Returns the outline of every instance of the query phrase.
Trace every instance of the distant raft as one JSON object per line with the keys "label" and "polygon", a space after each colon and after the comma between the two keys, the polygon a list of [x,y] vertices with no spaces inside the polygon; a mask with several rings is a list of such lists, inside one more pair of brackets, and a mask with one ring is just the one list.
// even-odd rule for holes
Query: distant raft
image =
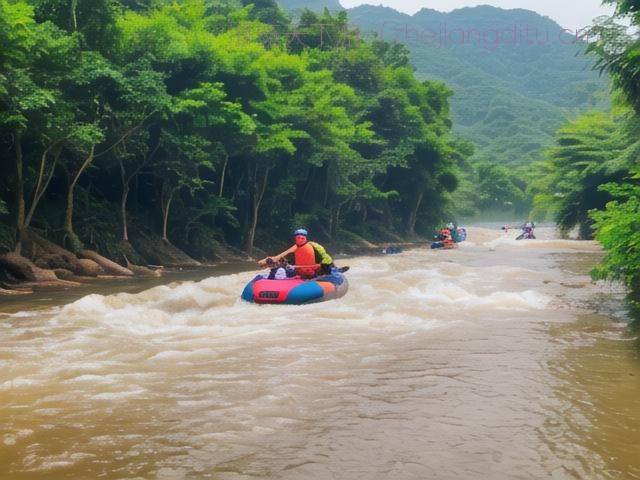
{"label": "distant raft", "polygon": [[467,238],[467,232],[465,228],[463,227],[458,227],[453,233],[452,231],[452,235],[454,242],[459,243],[465,241]]}
{"label": "distant raft", "polygon": [[431,249],[452,249],[457,247],[456,243],[451,240],[442,240],[444,241],[439,241],[431,243]]}
{"label": "distant raft", "polygon": [[529,231],[523,231],[516,239],[516,240],[531,239],[536,239],[536,237],[533,232],[533,230]]}
{"label": "distant raft", "polygon": [[285,279],[269,279],[262,275],[258,275],[246,285],[240,297],[247,302],[274,304],[302,304],[335,299],[344,296],[348,289],[348,283],[344,274],[335,269],[331,274],[307,280],[302,279],[298,277]]}

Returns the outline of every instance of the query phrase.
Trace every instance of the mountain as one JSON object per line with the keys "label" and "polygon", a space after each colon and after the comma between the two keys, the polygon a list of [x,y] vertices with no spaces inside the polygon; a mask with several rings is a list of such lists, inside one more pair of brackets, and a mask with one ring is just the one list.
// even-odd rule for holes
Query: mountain
{"label": "mountain", "polygon": [[456,132],[477,144],[476,158],[512,165],[523,165],[540,158],[542,150],[552,143],[554,133],[559,126],[590,108],[607,109],[608,81],[592,69],[593,60],[583,54],[584,44],[576,41],[576,32],[566,32],[551,19],[523,9],[506,10],[489,6],[468,7],[445,13],[425,8],[413,15],[407,15],[386,7],[365,5],[348,10],[349,19],[364,34],[407,45],[418,77],[445,81],[453,90],[452,107]]}
{"label": "mountain", "polygon": [[281,7],[288,11],[297,12],[306,8],[316,12],[322,12],[325,7],[329,9],[332,12],[339,10],[345,10],[340,4],[338,0],[277,0]]}
{"label": "mountain", "polygon": [[[475,158],[511,165],[525,165],[541,157],[543,149],[552,144],[554,132],[567,121],[575,118],[589,108],[607,109],[608,82],[592,70],[593,60],[583,55],[584,44],[578,42],[563,44],[576,39],[575,32],[561,34],[562,28],[552,20],[529,10],[520,9],[506,10],[489,6],[468,7],[445,13],[425,8],[411,16],[383,6],[363,5],[348,10],[349,22],[361,30],[363,39],[375,37],[407,45],[418,78],[443,80],[455,92],[451,102],[455,131],[477,145]],[[342,9],[337,0],[315,0],[307,3],[297,0],[279,0],[284,9],[297,12],[305,8],[319,11],[326,7],[333,11]]]}

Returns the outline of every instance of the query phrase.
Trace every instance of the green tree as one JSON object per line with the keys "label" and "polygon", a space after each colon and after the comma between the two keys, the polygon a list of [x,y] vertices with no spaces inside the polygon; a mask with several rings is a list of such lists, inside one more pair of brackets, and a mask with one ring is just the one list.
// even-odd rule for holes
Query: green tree
{"label": "green tree", "polygon": [[[596,39],[589,44],[588,51],[597,55],[598,60],[596,65],[603,71],[608,72],[613,78],[614,84],[624,92],[636,112],[640,113],[640,35],[636,29],[640,24],[640,2],[636,0],[606,0],[607,3],[615,5],[616,9],[614,17],[604,18],[589,30],[589,39]],[[618,23],[619,20],[629,20],[633,28],[629,29],[624,23]]]}
{"label": "green tree", "polygon": [[[29,228],[37,207],[45,192],[53,175],[57,161],[64,146],[72,137],[76,120],[73,110],[65,99],[60,84],[65,81],[78,51],[78,38],[65,34],[50,23],[38,24],[34,22],[32,8],[24,2],[9,3],[2,0],[0,4],[0,41],[8,47],[0,56],[3,72],[0,76],[0,127],[9,131],[15,160],[16,224],[17,238],[16,247],[19,252],[24,233]],[[32,192],[29,204],[24,192]]]}
{"label": "green tree", "polygon": [[162,132],[161,145],[162,153],[158,154],[153,164],[153,173],[160,185],[159,194],[162,219],[162,238],[169,243],[168,232],[168,226],[171,207],[177,194],[184,189],[192,196],[198,191],[206,187],[208,183],[201,175],[201,169],[211,169],[212,165],[207,150],[210,144],[199,136],[170,132],[166,130]]}
{"label": "green tree", "polygon": [[625,112],[610,115],[599,112],[591,112],[559,130],[556,135],[556,146],[548,150],[547,155],[548,162],[547,175],[538,180],[538,185],[533,187],[536,203],[550,203],[554,218],[564,235],[577,226],[579,238],[592,238],[592,221],[589,216],[589,210],[604,208],[605,204],[611,199],[607,192],[598,188],[603,183],[619,180],[624,176],[626,169],[617,159],[628,143],[624,129]]}
{"label": "green tree", "polygon": [[520,211],[526,203],[526,195],[522,188],[517,182],[517,178],[504,166],[488,162],[480,162],[474,165],[476,170],[478,179],[477,190],[479,193],[479,207],[482,209],[492,209],[511,210],[514,208]]}
{"label": "green tree", "polygon": [[135,62],[120,68],[95,52],[85,52],[80,58],[78,67],[73,71],[70,87],[73,93],[69,94],[77,107],[85,127],[79,131],[78,142],[75,148],[77,162],[69,162],[67,169],[69,173],[64,229],[70,247],[75,250],[81,248],[81,243],[74,231],[73,225],[74,197],[75,189],[81,177],[97,158],[109,153],[141,129],[153,117],[160,114],[167,104],[162,75],[152,70],[146,61]]}
{"label": "green tree", "polygon": [[39,22],[50,21],[67,32],[79,32],[89,48],[98,50],[103,53],[111,52],[116,39],[115,20],[121,8],[119,0],[33,0],[32,2],[35,6],[36,18]]}
{"label": "green tree", "polygon": [[254,20],[271,25],[283,25],[288,23],[290,19],[286,12],[279,7],[278,3],[274,0],[242,0],[242,5],[247,6],[251,5],[252,7],[250,11],[249,19]]}
{"label": "green tree", "polygon": [[597,232],[596,239],[600,242],[607,252],[600,265],[592,271],[594,278],[621,280],[629,287],[632,293],[632,304],[637,311],[640,307],[640,271],[638,267],[640,263],[640,173],[636,171],[622,183],[614,183],[604,184],[600,188],[608,192],[614,199],[606,205],[605,209],[592,211],[591,215]]}

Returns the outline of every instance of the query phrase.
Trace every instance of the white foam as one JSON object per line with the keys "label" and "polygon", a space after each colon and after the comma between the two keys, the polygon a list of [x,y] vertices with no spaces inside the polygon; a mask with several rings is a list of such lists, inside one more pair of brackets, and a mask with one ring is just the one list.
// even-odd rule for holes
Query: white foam
{"label": "white foam", "polygon": [[20,319],[33,317],[41,315],[42,312],[38,311],[39,310],[35,310],[33,311],[20,311],[15,313],[9,314],[8,315],[13,318],[20,318]]}
{"label": "white foam", "polygon": [[16,377],[16,378],[3,382],[0,386],[0,390],[10,390],[18,388],[25,388],[34,386],[39,384],[43,382],[29,378],[21,377]]}
{"label": "white foam", "polygon": [[12,433],[3,435],[3,442],[5,445],[12,446],[16,444],[20,440],[28,437],[32,435],[34,431],[30,429],[21,429]]}
{"label": "white foam", "polygon": [[58,455],[52,455],[44,457],[34,454],[26,455],[23,459],[23,463],[29,470],[36,471],[48,471],[72,466],[84,460],[95,458],[95,454],[80,452],[71,452],[65,452]]}
{"label": "white foam", "polygon": [[173,361],[184,360],[191,357],[205,356],[209,356],[213,353],[211,349],[198,349],[193,351],[175,350],[169,350],[161,352],[155,355],[148,359],[148,361],[165,360],[169,360]]}
{"label": "white foam", "polygon": [[105,392],[101,393],[91,396],[91,399],[96,400],[119,400],[128,398],[134,396],[140,395],[146,393],[146,389],[139,388],[137,389],[129,390],[125,391],[109,392]]}
{"label": "white foam", "polygon": [[531,290],[519,292],[507,292],[503,291],[493,292],[487,295],[482,295],[470,291],[457,284],[444,281],[440,282],[433,282],[410,288],[409,295],[415,299],[424,300],[431,305],[456,305],[460,308],[468,308],[478,306],[490,307],[500,309],[536,309],[543,308],[550,302],[550,298]]}
{"label": "white foam", "polygon": [[107,374],[103,375],[91,374],[84,374],[65,380],[64,383],[83,383],[107,385],[111,385],[127,381],[139,381],[151,379],[159,375],[155,373],[122,373],[120,374]]}
{"label": "white foam", "polygon": [[117,380],[110,375],[94,375],[86,374],[66,380],[65,384],[66,383],[82,383],[86,382],[94,384],[112,384],[117,383]]}

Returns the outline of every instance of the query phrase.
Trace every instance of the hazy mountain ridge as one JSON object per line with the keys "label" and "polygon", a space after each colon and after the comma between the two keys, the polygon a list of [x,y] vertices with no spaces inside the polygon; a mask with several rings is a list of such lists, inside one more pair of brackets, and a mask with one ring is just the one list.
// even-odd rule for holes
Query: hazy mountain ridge
{"label": "hazy mountain ridge", "polygon": [[[425,8],[413,15],[407,15],[385,7],[365,5],[348,10],[350,20],[365,32],[375,32],[381,38],[391,41],[396,34],[398,43],[406,43],[419,77],[445,81],[455,92],[452,102],[456,130],[478,145],[477,157],[504,163],[517,164],[527,163],[541,156],[542,149],[552,143],[555,130],[567,120],[590,108],[606,108],[608,82],[592,69],[593,61],[581,53],[584,46],[560,44],[569,41],[569,36],[558,37],[563,29],[551,19],[525,9],[506,10],[490,6],[468,7],[447,13]],[[451,36],[456,29],[471,30],[474,40],[457,45],[442,44],[432,34],[440,35],[445,28],[453,41],[461,41],[460,31]],[[492,42],[496,29],[507,44],[478,44],[475,30]],[[427,41],[436,42],[430,45],[421,42],[423,32]],[[534,45],[527,44],[527,27],[530,40]]]}
{"label": "hazy mountain ridge", "polygon": [[333,12],[337,10],[344,10],[338,0],[307,0],[303,1],[299,0],[277,0],[281,7],[286,10],[294,12],[302,10],[306,8],[313,11],[319,12],[326,8]]}
{"label": "hazy mountain ridge", "polygon": [[[419,77],[445,81],[455,92],[452,103],[456,131],[478,145],[477,157],[508,164],[525,164],[540,157],[544,148],[552,143],[554,133],[565,121],[576,117],[589,108],[607,109],[608,81],[592,70],[593,60],[581,54],[583,45],[562,45],[572,37],[568,33],[558,37],[564,29],[550,18],[525,9],[506,10],[490,6],[466,7],[447,13],[425,8],[411,16],[383,6],[362,5],[348,10],[350,22],[361,29],[363,37],[375,37],[406,44]],[[434,34],[440,36],[445,27],[448,39],[461,40],[459,28],[474,35],[473,43],[465,38],[464,44],[452,45],[449,41],[441,46]],[[505,43],[517,41],[516,45],[494,44],[496,30]],[[311,5],[295,0],[286,0],[287,4],[302,8]],[[335,2],[320,2],[317,9],[326,6],[335,11]],[[483,43],[477,44],[478,32]],[[531,44],[527,43],[527,27]]]}

